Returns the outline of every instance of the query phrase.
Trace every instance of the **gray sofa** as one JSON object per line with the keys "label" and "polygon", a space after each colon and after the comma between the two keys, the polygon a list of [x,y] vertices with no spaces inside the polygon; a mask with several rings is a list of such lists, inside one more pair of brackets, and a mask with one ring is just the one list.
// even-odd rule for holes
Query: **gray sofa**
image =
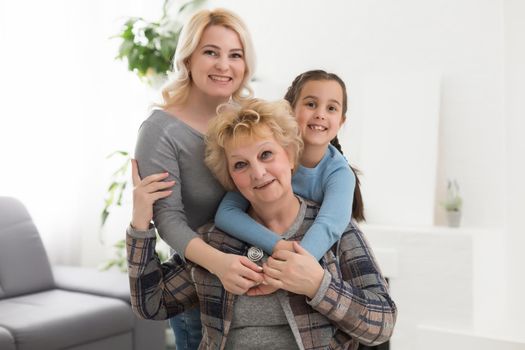
{"label": "gray sofa", "polygon": [[87,268],[59,266],[51,266],[38,232],[27,210],[20,201],[9,197],[0,197],[0,350],[60,349],[83,350],[129,350],[159,350],[165,348],[165,332],[166,326],[164,322],[140,320],[133,314],[129,302],[129,287],[127,275],[117,272],[103,272]]}

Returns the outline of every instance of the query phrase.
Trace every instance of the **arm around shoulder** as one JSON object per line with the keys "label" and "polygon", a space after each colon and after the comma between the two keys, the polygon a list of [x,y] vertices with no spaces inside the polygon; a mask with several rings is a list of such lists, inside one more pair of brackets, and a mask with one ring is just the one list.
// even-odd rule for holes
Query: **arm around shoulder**
{"label": "arm around shoulder", "polygon": [[344,165],[337,168],[322,180],[322,185],[324,196],[318,213],[312,226],[309,228],[300,244],[319,260],[330,248],[334,244],[340,239],[342,234],[350,222],[352,210],[354,189],[356,180],[354,174],[348,166]]}
{"label": "arm around shoulder", "polygon": [[187,266],[177,254],[168,261],[162,264],[155,252],[155,245],[156,241],[154,227],[145,232],[138,232],[128,227],[126,238],[129,280],[132,309],[139,318],[160,320],[167,319],[198,303],[196,291]]}
{"label": "arm around shoulder", "polygon": [[184,252],[189,242],[198,235],[189,227],[182,199],[182,194],[181,189],[183,185],[181,178],[179,159],[179,151],[177,143],[168,135],[162,127],[155,122],[148,119],[141,125],[138,136],[135,152],[135,156],[138,166],[140,177],[143,179],[153,174],[161,174],[167,172],[167,176],[162,178],[163,181],[174,181],[175,185],[170,188],[171,192],[169,196],[156,200],[153,209],[153,218],[159,234],[166,243],[172,248],[178,252]]}
{"label": "arm around shoulder", "polygon": [[272,254],[275,246],[281,237],[268,229],[251,218],[246,212],[249,206],[249,202],[238,192],[228,192],[224,197],[220,204],[215,217],[215,223],[217,227],[238,239],[261,248],[268,254]]}

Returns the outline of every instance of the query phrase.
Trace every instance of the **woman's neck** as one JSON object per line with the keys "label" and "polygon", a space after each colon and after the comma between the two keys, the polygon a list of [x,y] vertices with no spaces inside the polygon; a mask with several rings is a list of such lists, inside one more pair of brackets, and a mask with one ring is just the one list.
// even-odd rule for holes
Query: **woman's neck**
{"label": "woman's neck", "polygon": [[270,205],[267,203],[261,205],[260,207],[252,205],[249,211],[249,215],[255,220],[274,232],[280,235],[284,234],[292,225],[296,219],[300,208],[300,203],[297,197],[292,193],[286,199],[282,200],[281,199],[277,205]]}
{"label": "woman's neck", "polygon": [[312,168],[316,167],[323,158],[327,151],[328,145],[320,145],[322,146],[314,145],[305,145],[303,152],[300,159],[300,164],[307,168]]}
{"label": "woman's neck", "polygon": [[203,134],[207,133],[208,124],[210,120],[216,116],[216,110],[218,105],[228,101],[229,99],[224,97],[218,98],[213,98],[205,94],[201,91],[193,87],[192,87],[184,105],[180,106],[173,106],[167,109],[167,111],[176,116],[190,126]]}
{"label": "woman's neck", "polygon": [[186,109],[193,111],[195,115],[199,115],[208,119],[210,119],[216,116],[216,112],[217,106],[223,103],[228,102],[229,98],[227,97],[211,97],[198,89],[193,85],[190,89],[189,95],[185,105]]}

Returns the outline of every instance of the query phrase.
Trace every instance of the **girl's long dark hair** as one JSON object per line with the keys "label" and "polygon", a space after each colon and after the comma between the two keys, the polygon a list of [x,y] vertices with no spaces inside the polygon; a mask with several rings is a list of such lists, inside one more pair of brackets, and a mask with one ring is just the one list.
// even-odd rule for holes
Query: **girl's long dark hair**
{"label": "girl's long dark hair", "polygon": [[[299,75],[295,78],[285,95],[284,99],[288,101],[293,108],[295,108],[302,89],[307,82],[312,81],[320,81],[324,80],[335,81],[341,86],[343,94],[342,109],[343,118],[346,118],[347,107],[348,107],[346,86],[343,80],[335,74],[327,72],[323,70],[310,70]],[[352,207],[352,218],[358,222],[365,221],[364,209],[364,205],[360,187],[360,181],[358,175],[360,171],[352,166],[349,165],[355,176],[356,182],[354,190],[354,195]],[[342,155],[343,152],[337,136],[330,142]]]}

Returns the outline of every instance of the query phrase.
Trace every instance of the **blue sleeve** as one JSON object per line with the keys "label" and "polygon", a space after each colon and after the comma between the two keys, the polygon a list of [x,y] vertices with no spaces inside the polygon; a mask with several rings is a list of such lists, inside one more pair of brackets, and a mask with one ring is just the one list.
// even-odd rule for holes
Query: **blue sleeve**
{"label": "blue sleeve", "polygon": [[268,229],[251,218],[246,212],[249,206],[249,202],[238,192],[228,192],[224,197],[219,206],[215,216],[215,223],[218,228],[240,240],[261,248],[268,254],[271,255],[275,245],[282,237]]}
{"label": "blue sleeve", "polygon": [[356,180],[353,172],[348,165],[344,167],[340,167],[323,180],[323,187],[324,195],[319,212],[314,222],[301,241],[301,245],[318,260],[338,241],[350,222],[352,209],[354,189]]}

